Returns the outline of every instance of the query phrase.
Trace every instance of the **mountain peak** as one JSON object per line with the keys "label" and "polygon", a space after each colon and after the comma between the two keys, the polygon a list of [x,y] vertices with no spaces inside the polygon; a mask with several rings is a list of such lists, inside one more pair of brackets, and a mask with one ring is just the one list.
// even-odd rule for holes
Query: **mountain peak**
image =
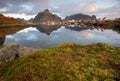
{"label": "mountain peak", "polygon": [[44,12],[45,13],[50,13],[49,9],[45,9]]}
{"label": "mountain peak", "polygon": [[56,15],[51,13],[49,10],[50,9],[47,9],[45,10],[44,11],[37,14],[33,20],[33,22],[37,22],[46,21],[58,21],[62,19]]}

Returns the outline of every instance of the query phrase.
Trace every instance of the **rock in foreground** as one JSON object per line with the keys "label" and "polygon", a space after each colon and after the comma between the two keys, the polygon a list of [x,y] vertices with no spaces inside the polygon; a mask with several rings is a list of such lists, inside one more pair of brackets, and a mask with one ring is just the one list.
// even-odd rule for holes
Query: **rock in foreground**
{"label": "rock in foreground", "polygon": [[19,50],[19,45],[17,44],[9,44],[0,49],[0,63],[5,63],[13,60],[16,59],[17,56],[17,58],[26,56],[31,54],[39,50],[40,49],[36,49],[25,47],[24,47],[20,49]]}
{"label": "rock in foreground", "polygon": [[26,47],[24,47],[20,49],[19,49],[18,53],[19,51],[19,56],[22,57],[29,55],[39,50],[39,49],[30,48]]}
{"label": "rock in foreground", "polygon": [[10,61],[14,59],[16,54],[18,53],[18,49],[19,45],[17,44],[10,44],[4,47],[5,48],[0,49],[0,63],[6,62]]}

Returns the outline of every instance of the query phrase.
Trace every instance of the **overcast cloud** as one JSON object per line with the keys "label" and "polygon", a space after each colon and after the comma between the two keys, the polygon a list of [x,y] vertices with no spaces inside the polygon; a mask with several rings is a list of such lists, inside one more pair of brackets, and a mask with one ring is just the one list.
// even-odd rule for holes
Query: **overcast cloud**
{"label": "overcast cloud", "polygon": [[105,17],[105,16],[109,18],[113,18],[120,17],[120,0],[0,0],[0,13],[7,14],[15,14],[20,16],[18,17],[23,17],[19,15],[21,14],[25,14],[24,15],[27,19],[26,15],[27,16],[31,17],[35,15],[39,12],[43,11],[43,10],[48,8],[49,9],[54,13],[58,14],[59,16],[64,17],[68,15],[70,15],[78,13],[90,14],[90,15],[94,14],[99,17]]}

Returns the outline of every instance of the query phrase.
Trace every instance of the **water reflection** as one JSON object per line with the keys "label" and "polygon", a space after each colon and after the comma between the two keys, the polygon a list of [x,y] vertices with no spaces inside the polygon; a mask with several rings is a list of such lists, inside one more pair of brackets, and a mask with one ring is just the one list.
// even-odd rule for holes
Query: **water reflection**
{"label": "water reflection", "polygon": [[26,27],[10,27],[6,26],[8,27],[6,27],[1,28],[0,26],[0,45],[1,47],[4,43],[6,39],[6,35],[10,35],[14,34],[19,31],[23,29],[24,28]]}
{"label": "water reflection", "polygon": [[14,34],[19,31],[27,27],[7,27],[1,28],[0,26],[0,37],[3,37],[10,34]]}
{"label": "water reflection", "polygon": [[7,35],[5,41],[4,45],[5,44],[12,43],[17,43],[21,46],[20,47],[28,46],[26,47],[41,48],[47,48],[55,46],[59,44],[64,43],[72,42],[80,44],[89,44],[98,42],[102,42],[110,44],[115,46],[119,46],[120,48],[120,34],[119,34],[116,32],[110,29],[105,29],[107,30],[99,28],[95,29],[93,27],[92,31],[91,28],[79,27],[73,27],[55,26],[51,27],[45,26],[38,26],[36,27],[31,27],[23,29],[22,30],[10,35]]}
{"label": "water reflection", "polygon": [[75,27],[65,26],[66,29],[68,29],[76,31],[88,30],[90,28],[86,27]]}
{"label": "water reflection", "polygon": [[60,26],[46,26],[42,25],[44,26],[37,26],[36,29],[43,33],[47,33],[45,34],[49,35],[54,31],[60,28]]}

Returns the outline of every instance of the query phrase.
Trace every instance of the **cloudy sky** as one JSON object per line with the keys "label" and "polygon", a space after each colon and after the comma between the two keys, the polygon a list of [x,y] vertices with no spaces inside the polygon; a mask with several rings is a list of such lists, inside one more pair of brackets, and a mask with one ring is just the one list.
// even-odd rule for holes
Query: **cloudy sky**
{"label": "cloudy sky", "polygon": [[50,11],[64,18],[66,16],[68,16],[72,14],[81,13],[87,14],[91,15],[94,14],[98,17],[108,17],[109,19],[113,19],[117,17],[120,17],[120,0],[0,0],[0,13],[5,14],[3,15],[14,17],[18,17],[28,19],[35,16],[38,12],[42,12],[45,9],[50,9]]}

